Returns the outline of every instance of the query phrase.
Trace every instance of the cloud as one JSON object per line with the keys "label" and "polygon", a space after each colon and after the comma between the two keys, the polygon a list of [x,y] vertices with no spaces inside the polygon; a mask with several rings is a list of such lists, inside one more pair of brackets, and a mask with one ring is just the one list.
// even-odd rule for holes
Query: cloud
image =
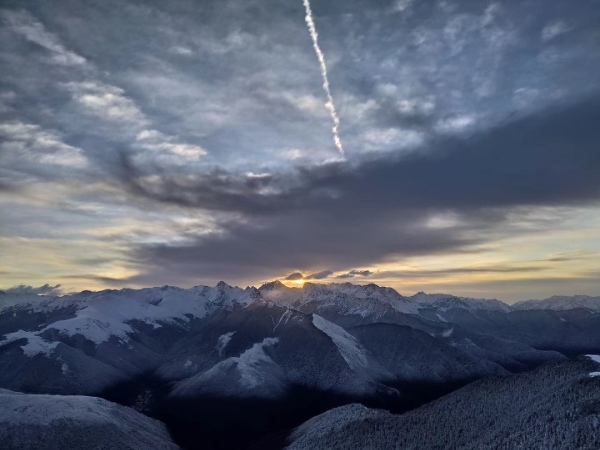
{"label": "cloud", "polygon": [[532,205],[555,205],[598,200],[598,174],[600,157],[594,145],[600,134],[594,125],[596,114],[600,113],[600,98],[590,100],[508,122],[485,133],[479,133],[468,139],[439,139],[422,152],[403,158],[391,157],[366,160],[357,166],[336,163],[300,168],[296,171],[263,178],[249,178],[220,170],[182,179],[173,173],[160,174],[148,191],[138,184],[141,173],[125,159],[123,163],[124,183],[130,183],[139,195],[161,202],[196,208],[244,213],[254,217],[273,216],[294,210],[302,212],[325,208],[346,213],[359,207],[362,215],[370,211],[384,213],[391,207],[415,208],[419,210],[443,207],[463,209]]}
{"label": "cloud", "polygon": [[344,279],[353,278],[357,276],[367,277],[375,273],[369,270],[352,270],[347,273],[338,276],[335,278]]}
{"label": "cloud", "polygon": [[600,255],[600,250],[591,249],[593,250],[581,250],[563,253],[557,254],[550,257],[544,261],[556,262],[560,262],[581,260],[590,259],[594,259]]}
{"label": "cloud", "polygon": [[[135,168],[126,165],[122,172],[131,192],[142,200],[226,214],[217,224],[218,234],[188,235],[177,245],[151,244],[135,246],[131,255],[146,271],[133,280],[141,283],[166,274],[179,282],[199,272],[210,279],[228,276],[266,279],[277,271],[326,265],[335,272],[400,257],[476,251],[480,245],[505,237],[546,229],[557,224],[528,215],[536,207],[558,207],[599,204],[600,200],[600,158],[596,144],[600,136],[595,119],[600,112],[600,101],[596,99],[515,120],[495,129],[465,139],[449,138],[437,141],[428,151],[401,158],[376,158],[355,166],[337,163],[301,169],[293,173],[278,174],[265,178],[250,178],[220,171],[182,179],[172,173],[156,176],[151,186],[146,186]],[[433,223],[443,210],[453,220],[442,227]],[[525,229],[521,223],[531,223]]]}
{"label": "cloud", "polygon": [[177,55],[186,56],[192,56],[194,52],[190,49],[185,47],[177,46],[173,46],[168,50],[172,53]]}
{"label": "cloud", "polygon": [[30,285],[22,285],[15,286],[4,290],[5,293],[14,294],[31,294],[44,295],[57,296],[62,294],[61,285],[59,284],[52,286],[48,284],[42,285],[44,286],[34,287]]}
{"label": "cloud", "polygon": [[315,279],[316,280],[321,279],[325,279],[332,275],[334,271],[330,270],[322,270],[324,271],[317,272],[309,275],[304,278],[306,280],[311,280]]}
{"label": "cloud", "polygon": [[529,273],[542,271],[548,269],[548,266],[519,266],[518,264],[514,266],[508,266],[496,265],[477,267],[458,267],[445,269],[431,270],[416,270],[394,271],[381,271],[377,273],[377,278],[384,278],[388,279],[392,278],[407,279],[430,278],[434,279],[438,278],[442,278],[449,275],[480,274],[502,274],[525,273]]}
{"label": "cloud", "polygon": [[124,90],[118,87],[94,81],[86,81],[84,82],[70,82],[64,84],[64,88],[71,92],[74,98],[82,107],[86,111],[92,114],[110,121],[121,122],[126,122],[137,125],[142,126],[146,125],[148,121],[132,99],[127,97]]}
{"label": "cloud", "polygon": [[323,88],[325,91],[327,97],[326,108],[330,111],[331,118],[334,123],[332,130],[335,145],[343,157],[344,151],[339,135],[338,130],[340,123],[339,117],[335,108],[334,101],[330,90],[330,86],[328,78],[327,68],[323,54],[318,43],[318,35],[313,18],[309,0],[303,0],[305,8],[306,14],[305,18],[317,57],[321,69],[321,73],[323,81]]}
{"label": "cloud", "polygon": [[[589,38],[596,30],[597,14],[592,0],[546,8],[535,2],[463,2],[357,1],[314,6],[343,133],[347,163],[326,162],[331,156],[331,129],[317,100],[322,97],[320,71],[306,31],[301,4],[289,8],[280,2],[228,2],[225,8],[197,8],[178,0],[166,7],[159,2],[122,2],[109,9],[60,0],[13,4],[30,12],[10,11],[0,19],[1,50],[0,123],[23,125],[23,132],[5,131],[1,138],[0,184],[3,222],[8,222],[16,243],[38,236],[61,245],[61,239],[85,239],[80,248],[126,255],[127,271],[107,270],[76,265],[74,253],[64,260],[84,273],[113,274],[96,280],[107,285],[171,283],[188,285],[214,281],[272,279],[302,269],[306,275],[325,267],[339,274],[404,258],[485,251],[508,237],[539,232],[561,226],[565,218],[542,221],[527,213],[543,208],[595,207],[598,200],[598,133],[591,128],[599,110],[591,97],[600,90],[598,42]],[[542,42],[541,29],[559,20],[574,30]],[[129,230],[106,235],[101,230],[107,226]],[[567,99],[581,102],[559,110],[556,106]],[[20,261],[30,253],[16,250],[13,255]],[[48,276],[33,268],[31,278]],[[193,222],[200,215],[210,224]]]}
{"label": "cloud", "polygon": [[4,160],[5,165],[10,163],[15,169],[20,165],[26,167],[36,163],[64,166],[74,168],[87,167],[88,161],[82,150],[64,143],[56,132],[45,130],[36,125],[19,122],[0,122],[0,160]]}
{"label": "cloud", "polygon": [[567,33],[570,29],[564,21],[559,20],[554,22],[550,23],[543,28],[541,34],[542,41],[547,42],[562,34]]}
{"label": "cloud", "polygon": [[395,0],[391,8],[391,11],[397,13],[403,13],[408,10],[409,10],[412,5],[414,0]]}
{"label": "cloud", "polygon": [[25,10],[15,11],[3,10],[2,15],[13,31],[30,41],[46,49],[51,53],[51,57],[50,61],[55,64],[69,66],[81,66],[86,64],[86,59],[77,54],[66,49],[57,37],[47,31],[44,26],[29,13]]}
{"label": "cloud", "polygon": [[435,127],[438,131],[445,133],[453,133],[460,132],[473,126],[475,122],[475,118],[469,115],[461,115],[440,120]]}
{"label": "cloud", "polygon": [[142,130],[136,137],[136,145],[143,149],[153,152],[159,157],[166,154],[170,154],[182,161],[191,160],[196,160],[208,153],[205,150],[198,146],[178,142],[176,138],[166,135],[155,130]]}
{"label": "cloud", "polygon": [[292,273],[285,278],[285,280],[289,281],[293,281],[302,280],[304,277],[302,273],[298,272],[293,272],[295,273]]}

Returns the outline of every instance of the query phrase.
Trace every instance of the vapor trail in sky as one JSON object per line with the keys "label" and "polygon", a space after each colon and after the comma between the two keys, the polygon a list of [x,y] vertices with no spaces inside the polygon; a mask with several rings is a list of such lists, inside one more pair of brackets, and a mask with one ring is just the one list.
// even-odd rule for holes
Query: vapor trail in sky
{"label": "vapor trail in sky", "polygon": [[306,15],[305,19],[313,42],[313,46],[318,58],[320,64],[323,81],[323,87],[326,93],[328,102],[325,105],[329,111],[334,124],[332,129],[334,141],[336,146],[342,155],[344,155],[344,151],[338,132],[340,121],[335,108],[330,90],[327,72],[327,68],[325,63],[324,56],[318,44],[318,35],[312,16],[309,0],[303,0],[306,11]]}

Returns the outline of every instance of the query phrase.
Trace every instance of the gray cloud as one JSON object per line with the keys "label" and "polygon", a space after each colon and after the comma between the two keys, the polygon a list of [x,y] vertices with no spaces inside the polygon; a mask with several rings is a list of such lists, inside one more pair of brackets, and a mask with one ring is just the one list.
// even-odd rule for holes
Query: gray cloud
{"label": "gray cloud", "polygon": [[317,272],[309,275],[304,278],[304,279],[308,280],[312,280],[325,279],[332,275],[334,271],[330,270],[322,270],[324,271]]}
{"label": "gray cloud", "polygon": [[367,277],[373,274],[375,272],[368,270],[352,270],[347,273],[338,276],[335,278],[344,279],[353,278],[357,276]]}
{"label": "gray cloud", "polygon": [[5,293],[14,294],[26,294],[49,295],[61,295],[62,293],[61,285],[59,284],[52,286],[48,284],[42,285],[44,286],[34,287],[30,285],[22,285],[15,286],[4,290]]}
{"label": "gray cloud", "polygon": [[293,281],[300,280],[304,278],[303,274],[299,272],[294,272],[286,277],[285,280],[289,281]]}
{"label": "gray cloud", "polygon": [[388,207],[425,208],[474,208],[528,205],[583,203],[598,200],[598,175],[600,168],[600,155],[595,148],[600,134],[595,126],[595,119],[600,112],[600,99],[593,99],[508,122],[487,132],[475,135],[467,139],[450,138],[434,140],[424,151],[404,158],[394,157],[365,160],[357,166],[338,163],[299,168],[296,172],[261,178],[248,178],[219,170],[190,179],[164,172],[146,185],[145,176],[126,159],[121,169],[123,179],[136,194],[158,201],[196,208],[239,212],[255,216],[274,216],[284,211],[331,207],[341,214],[359,206],[363,212],[384,210]]}
{"label": "gray cloud", "polygon": [[419,278],[434,278],[449,275],[472,274],[500,274],[523,273],[539,272],[548,269],[548,266],[513,266],[485,266],[483,267],[460,267],[447,269],[433,270],[390,271],[382,271],[377,273],[378,278],[412,279]]}
{"label": "gray cloud", "polygon": [[[149,186],[142,184],[141,176],[129,166],[123,168],[130,191],[141,199],[186,207],[243,215],[244,221],[230,219],[220,222],[221,232],[217,235],[187,236],[189,242],[176,245],[137,245],[130,256],[148,272],[131,280],[141,283],[156,279],[158,272],[170,282],[182,282],[195,275],[210,279],[250,277],[267,278],[272,271],[325,265],[336,271],[381,261],[394,256],[409,256],[474,250],[475,246],[498,237],[527,232],[510,224],[514,214],[536,206],[564,206],[596,204],[600,201],[600,154],[596,151],[600,133],[596,125],[600,102],[595,99],[509,122],[500,127],[467,139],[449,138],[432,143],[428,151],[402,158],[383,158],[368,160],[359,165],[332,164],[301,168],[294,173],[255,179],[219,171],[182,181],[175,175],[165,174]],[[451,212],[456,220],[441,227],[428,225],[438,214]],[[534,230],[555,225],[541,221]]]}

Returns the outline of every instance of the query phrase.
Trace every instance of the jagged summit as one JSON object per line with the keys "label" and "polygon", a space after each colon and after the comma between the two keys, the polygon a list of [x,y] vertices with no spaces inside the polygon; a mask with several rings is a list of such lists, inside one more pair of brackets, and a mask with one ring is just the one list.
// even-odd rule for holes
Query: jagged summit
{"label": "jagged summit", "polygon": [[258,288],[261,291],[273,290],[280,289],[291,289],[293,288],[289,288],[279,280],[275,280],[270,282],[265,283]]}

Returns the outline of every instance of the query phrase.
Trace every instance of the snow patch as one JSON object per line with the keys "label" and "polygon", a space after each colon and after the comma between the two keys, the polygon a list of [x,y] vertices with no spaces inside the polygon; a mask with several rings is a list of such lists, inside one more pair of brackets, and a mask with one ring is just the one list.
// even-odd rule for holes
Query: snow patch
{"label": "snow patch", "polygon": [[59,342],[48,341],[34,333],[21,330],[5,335],[5,339],[0,342],[0,347],[1,347],[17,340],[23,339],[27,339],[27,344],[20,346],[26,356],[31,357],[41,354],[48,357],[53,353],[54,349],[58,346]]}
{"label": "snow patch", "polygon": [[[585,356],[589,358],[593,361],[600,364],[600,355],[593,355],[590,354]],[[600,372],[593,372],[588,375],[591,377],[600,377]]]}
{"label": "snow patch", "polygon": [[49,325],[40,332],[50,329],[58,330],[61,334],[69,336],[80,334],[96,344],[100,344],[109,340],[111,336],[115,336],[120,339],[126,342],[129,340],[128,334],[135,332],[130,326],[115,318],[104,314],[96,308],[90,306],[78,312],[77,317],[56,322]]}
{"label": "snow patch", "polygon": [[283,320],[285,319],[285,322],[283,323],[287,323],[292,314],[292,313],[291,309],[288,308],[282,315],[277,323],[273,329],[273,334],[282,321]]}
{"label": "snow patch", "polygon": [[251,348],[243,353],[237,360],[238,365],[237,366],[241,376],[242,384],[250,389],[261,384],[263,380],[263,377],[259,369],[261,363],[265,363],[274,364],[271,358],[265,353],[264,348],[275,345],[279,342],[279,338],[266,338],[260,343],[254,344]]}
{"label": "snow patch", "polygon": [[320,316],[313,314],[313,324],[320,330],[329,336],[350,368],[356,372],[362,373],[368,370],[368,362],[365,349],[361,346],[354,336],[351,335],[341,327],[330,322]]}
{"label": "snow patch", "polygon": [[279,338],[265,338],[262,342],[256,343],[249,349],[244,352],[238,357],[232,357],[220,362],[205,372],[198,378],[191,381],[190,386],[186,386],[185,390],[196,385],[204,385],[208,380],[222,378],[223,374],[228,372],[231,367],[235,367],[240,377],[240,384],[244,387],[250,389],[258,387],[266,382],[269,374],[262,369],[268,366],[276,366],[275,362],[265,353],[265,348],[272,346],[279,342]]}
{"label": "snow patch", "polygon": [[447,320],[442,317],[441,315],[436,313],[436,315],[441,322],[443,322],[447,323]]}
{"label": "snow patch", "polygon": [[218,338],[217,349],[221,356],[222,352],[231,340],[232,336],[234,335],[236,331],[232,331],[222,335]]}
{"label": "snow patch", "polygon": [[587,355],[585,356],[589,358],[593,361],[600,364],[600,355],[593,355],[589,354],[591,355]]}
{"label": "snow patch", "polygon": [[451,336],[453,332],[454,328],[450,328],[450,329],[443,331],[441,334],[442,337],[447,338]]}

